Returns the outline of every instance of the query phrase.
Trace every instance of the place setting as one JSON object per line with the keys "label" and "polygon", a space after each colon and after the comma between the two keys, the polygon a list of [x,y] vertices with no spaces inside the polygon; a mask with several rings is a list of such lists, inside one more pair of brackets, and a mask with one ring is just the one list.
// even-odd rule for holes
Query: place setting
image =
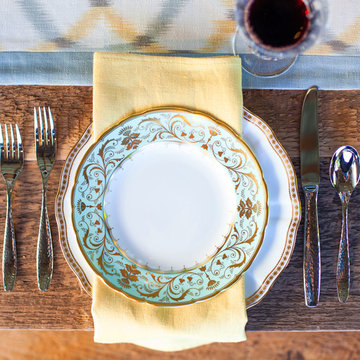
{"label": "place setting", "polygon": [[[333,289],[337,309],[346,309],[352,299],[353,272],[351,244],[352,219],[350,198],[356,201],[356,189],[360,176],[360,157],[350,137],[341,135],[342,125],[334,119],[346,107],[333,95],[334,105],[318,96],[323,88],[315,81],[296,93],[288,94],[283,90],[268,96],[261,90],[253,93],[243,86],[244,75],[264,82],[287,76],[297,65],[300,55],[318,47],[326,33],[329,9],[326,0],[297,1],[236,0],[233,11],[234,30],[230,36],[232,53],[196,55],[192,50],[164,52],[160,45],[152,51],[118,51],[109,46],[106,51],[94,51],[92,63],[92,87],[86,97],[92,101],[92,114],[82,135],[71,133],[73,129],[62,124],[60,101],[52,106],[36,106],[31,109],[31,151],[23,145],[29,143],[28,119],[22,116],[16,125],[13,121],[0,123],[1,172],[4,182],[4,238],[2,268],[4,293],[10,296],[20,289],[15,280],[22,276],[22,264],[28,260],[18,256],[16,224],[22,220],[13,215],[13,208],[22,206],[11,198],[31,176],[27,162],[36,162],[40,173],[41,195],[37,217],[38,234],[36,244],[36,298],[40,303],[55,302],[60,287],[68,300],[76,296],[89,305],[88,309],[73,308],[67,318],[87,317],[94,328],[94,343],[128,343],[159,351],[180,351],[214,343],[235,343],[246,341],[248,317],[254,322],[257,316],[265,318],[277,328],[284,313],[291,307],[291,322],[315,320],[325,311],[321,303],[329,304],[329,290],[322,299],[322,288]],[[79,90],[75,89],[68,122],[85,124]],[[77,288],[63,280],[54,283],[53,274],[60,270],[53,262],[63,255],[62,263],[77,282]],[[57,195],[49,199],[48,183],[56,181]],[[55,180],[50,176],[57,160],[62,169]],[[108,21],[114,21],[111,11],[102,9],[101,16]],[[156,40],[139,36],[138,42],[147,42],[150,50]],[[341,225],[329,209],[331,200],[335,215],[341,210]],[[291,276],[287,269],[295,250],[295,258]],[[338,242],[329,246],[328,240],[330,230]],[[337,259],[328,250],[338,245]],[[333,115],[328,128],[324,114]],[[93,12],[99,12],[103,5],[98,5]],[[25,179],[20,187],[18,178]],[[355,109],[352,103],[347,110]]]}
{"label": "place setting", "polygon": [[[243,107],[241,90],[230,84],[241,79],[241,61],[235,57],[189,58],[175,58],[127,54],[95,54],[94,73],[94,121],[70,153],[63,168],[56,204],[56,212],[62,249],[68,263],[93,301],[92,310],[95,328],[95,340],[102,342],[135,342],[144,346],[166,350],[182,349],[213,341],[239,341],[244,336],[245,308],[253,307],[262,300],[290,260],[301,216],[296,176],[291,160],[271,129],[264,121]],[[239,317],[219,322],[228,310],[220,308],[227,303]],[[223,334],[211,335],[208,330],[215,325],[224,327]],[[171,318],[170,331],[163,331],[163,316]],[[123,321],[137,329],[137,336],[123,327]],[[183,323],[190,316],[205,324],[194,327],[194,321]],[[206,310],[220,313],[210,318],[202,312]],[[220,95],[216,90],[220,82],[226,91]],[[123,100],[116,105],[113,101],[115,94]],[[204,95],[193,98],[195,91]],[[136,83],[142,83],[140,91]]]}
{"label": "place setting", "polygon": [[[93,122],[69,154],[62,173],[56,208],[62,250],[68,263],[91,298],[96,342],[129,342],[159,350],[180,350],[216,341],[230,342],[245,340],[246,310],[260,303],[290,260],[301,218],[301,210],[296,173],[288,155],[266,122],[245,108],[242,103],[241,74],[247,61],[237,56],[200,58],[134,54],[95,53],[94,60]],[[321,262],[317,202],[319,182],[319,139],[317,127],[317,87],[313,86],[306,94],[302,110],[300,134],[301,184],[305,194],[303,274],[305,306],[316,307],[319,301],[321,281]],[[292,66],[298,54],[314,44],[319,36],[326,17],[326,7],[315,1],[304,10],[308,20],[300,25],[292,43],[269,43],[259,34],[248,33],[252,43],[263,44],[264,53],[256,52],[263,62],[279,64],[281,59],[288,63],[268,74],[253,74],[266,77],[280,76]],[[339,299],[344,302],[347,297],[344,283],[349,283],[346,257],[346,222],[341,242],[337,276]],[[242,32],[249,31],[247,17],[258,4],[238,1],[238,25],[245,19]],[[234,35],[234,55],[236,48],[239,26]],[[338,187],[338,178],[331,183]],[[294,29],[281,29],[288,33]]]}
{"label": "place setting", "polygon": [[[88,234],[87,237],[92,236],[98,237],[97,233],[102,233],[105,229],[107,230],[111,245],[111,250],[113,250],[113,243],[116,242],[115,246],[120,247],[120,253],[125,246],[134,246],[133,251],[138,251],[142,240],[143,234],[136,234],[136,237],[139,237],[139,240],[134,239],[133,241],[139,241],[139,244],[124,243],[124,245],[119,244],[120,241],[130,241],[130,240],[121,240],[122,236],[126,237],[126,231],[133,232],[136,229],[121,230],[122,216],[126,216],[126,207],[123,210],[117,209],[117,205],[125,195],[129,202],[131,198],[130,194],[134,196],[140,196],[139,200],[134,197],[133,201],[141,202],[141,195],[146,194],[146,191],[157,191],[154,189],[146,187],[143,191],[144,193],[136,194],[136,189],[132,189],[133,184],[127,184],[126,181],[134,182],[134,179],[131,176],[135,176],[142,166],[131,164],[132,168],[130,169],[129,180],[126,180],[126,171],[124,175],[124,180],[121,179],[121,176],[124,172],[121,160],[117,159],[115,164],[108,163],[112,169],[110,170],[116,174],[111,173],[110,178],[113,176],[112,180],[108,183],[107,188],[100,189],[103,192],[102,197],[96,197],[96,201],[99,201],[101,205],[96,204],[86,204],[86,199],[92,196],[86,192],[82,193],[82,185],[80,185],[84,181],[88,187],[88,191],[95,191],[95,194],[100,192],[99,187],[108,175],[105,173],[102,176],[105,178],[99,179],[99,173],[95,172],[95,177],[93,181],[85,171],[78,180],[80,182],[79,194],[76,194],[76,189],[71,189],[68,182],[75,181],[74,174],[80,170],[75,166],[83,154],[88,153],[89,157],[91,155],[88,151],[91,150],[91,153],[98,151],[101,147],[101,141],[98,149],[91,149],[91,136],[89,129],[78,144],[70,154],[63,173],[63,182],[61,183],[67,187],[66,192],[60,192],[58,197],[57,208],[59,218],[70,225],[61,227],[61,230],[64,230],[65,241],[61,243],[66,252],[65,255],[72,253],[74,257],[68,256],[67,259],[72,264],[78,263],[80,266],[76,272],[82,284],[88,293],[91,293],[92,281],[91,280],[95,274],[93,273],[94,269],[97,274],[101,273],[101,268],[96,266],[97,270],[93,268],[93,259],[87,260],[91,262],[90,266],[84,261],[85,259],[80,254],[79,250],[85,254],[89,251],[89,256],[91,258],[91,251],[85,242],[80,244],[82,248],[79,249],[79,245],[76,240],[76,234],[71,224],[73,222],[82,222],[84,217],[92,217],[93,215],[88,215],[87,211],[99,210],[100,207],[101,212],[95,214],[102,217],[98,219],[91,219],[89,223],[85,223],[79,229],[82,235]],[[230,238],[235,235],[232,231],[229,236],[230,224],[233,221],[234,214],[236,211],[240,211],[246,219],[250,218],[252,211],[256,211],[262,215],[262,230],[263,233],[266,223],[268,223],[268,212],[271,211],[271,204],[267,210],[267,204],[270,200],[278,206],[278,203],[282,201],[283,210],[282,218],[286,225],[276,230],[276,226],[271,230],[273,234],[278,234],[280,236],[282,232],[286,234],[288,228],[295,228],[299,217],[299,202],[295,187],[295,174],[290,161],[271,130],[264,122],[247,111],[244,113],[244,124],[243,137],[250,147],[253,144],[257,145],[256,153],[260,155],[257,158],[263,166],[260,171],[255,158],[252,159],[256,166],[257,175],[262,180],[261,183],[254,183],[252,186],[254,187],[262,186],[262,196],[259,201],[257,198],[251,199],[245,196],[245,199],[228,199],[227,202],[222,203],[224,200],[222,198],[230,197],[224,188],[217,191],[224,191],[218,203],[215,203],[219,213],[213,216],[219,217],[222,216],[222,212],[229,213],[229,217],[221,219],[225,224],[225,230],[221,231],[220,228],[214,233],[218,235],[214,237],[219,237],[221,242],[224,242],[224,237]],[[270,281],[266,284],[267,286],[262,286],[265,278],[270,277],[272,265],[281,263],[283,266],[290,257],[282,254],[286,248],[289,250],[288,255],[291,251],[294,244],[294,236],[284,236],[274,244],[266,243],[266,237],[263,239],[264,235],[260,233],[257,240],[258,244],[252,252],[258,253],[261,244],[261,248],[266,245],[269,250],[273,251],[275,259],[273,260],[274,264],[270,262],[268,265],[269,259],[264,258],[261,260],[260,256],[256,260],[259,264],[258,267],[261,269],[262,266],[264,269],[258,278],[255,277],[252,280],[254,284],[250,283],[247,292],[247,305],[250,307],[259,302],[262,296],[259,296],[265,294],[266,289],[269,289],[271,285]],[[160,154],[167,153],[170,150],[173,153],[174,159],[167,160],[175,162],[177,157],[181,158],[182,156],[177,151],[178,145],[174,142],[175,140],[169,135],[169,138],[165,144],[156,147],[149,147],[149,149],[153,149],[148,156],[146,153],[139,153],[145,164],[151,164],[152,156],[156,162]],[[183,116],[184,113],[186,116],[200,118],[201,122],[203,115],[195,115],[187,111],[169,109],[169,110],[155,110],[136,117],[145,119],[142,120],[146,122],[149,117],[158,116],[161,118],[175,118],[177,121],[171,125],[176,126],[177,125],[180,130],[181,125],[185,127],[187,123],[178,121],[181,120],[180,116]],[[174,261],[179,264],[177,266],[178,270],[183,270],[182,267],[192,267],[195,265],[195,261],[187,266],[182,264],[189,261],[186,248],[183,260],[178,259],[179,254],[177,252]],[[283,193],[280,189],[276,189],[278,185],[269,188],[277,191],[270,191],[266,185],[263,177],[270,179],[269,183],[275,180],[281,180],[284,187]],[[200,243],[199,251],[215,251],[221,244],[207,244],[207,239],[204,244]],[[82,168],[87,168],[89,171],[100,171],[98,167],[98,162],[83,163]],[[135,218],[129,220],[135,222],[134,227],[136,227],[139,221],[146,226],[143,221],[151,221],[145,218],[150,214],[144,214],[144,219],[141,221],[138,218],[138,211],[135,209],[133,216]],[[210,174],[221,178],[217,179],[225,181],[229,179],[221,177],[225,174],[219,175],[214,170],[214,174],[211,169],[211,166],[204,164],[203,171],[210,171]],[[115,277],[115,280],[110,286],[120,291],[122,290],[127,293],[125,285],[116,281],[118,279]],[[253,261],[245,258],[245,255],[236,261],[244,262],[243,268],[249,267],[249,262]],[[169,253],[160,254],[158,255],[168,262],[168,257],[171,256],[172,248],[168,250]],[[88,230],[95,223],[101,227],[95,228],[95,233],[90,235],[88,234]],[[279,167],[280,173],[278,177],[271,172],[274,166]],[[162,272],[161,267],[159,263],[152,262],[152,266],[149,266],[156,270],[160,266],[159,272]],[[155,244],[156,241],[154,238],[154,244],[150,243],[148,253],[148,260],[155,261],[150,259],[152,247]],[[125,149],[130,145],[125,144],[121,146],[121,142],[126,143],[126,140],[130,135],[128,134],[124,136],[125,141],[121,141],[119,146]],[[280,195],[286,195],[287,192],[291,191],[293,194],[284,200]],[[191,149],[186,149],[184,156],[191,156]],[[69,219],[67,214],[71,214],[67,209],[72,209],[73,220]],[[174,185],[176,189],[182,185],[177,183],[169,185],[172,189]],[[112,220],[112,214],[107,212],[106,207],[114,212],[114,220]],[[164,237],[163,242],[165,242],[169,234],[165,233],[160,235]],[[159,175],[153,175],[154,179],[151,185],[154,185]],[[244,155],[248,154],[253,156],[250,149],[246,149]],[[164,245],[160,243],[156,245],[161,253],[161,250]],[[132,157],[127,158],[126,153],[123,161],[132,161]],[[171,270],[172,273],[174,269],[171,270],[170,262],[166,265],[168,271]],[[173,210],[176,215],[176,211],[180,211],[180,209],[177,210],[177,204],[175,204]],[[202,140],[206,142],[199,144],[209,146],[207,139]],[[116,127],[112,131],[122,131],[122,128]],[[106,282],[107,270],[102,273]],[[71,196],[71,204],[64,203]],[[221,257],[227,259],[228,255],[224,252]],[[294,210],[294,216],[285,215]],[[123,256],[125,260],[129,256],[117,254],[117,256]],[[210,287],[212,283],[216,283],[215,280],[209,280]],[[195,152],[193,156],[200,156],[201,153]],[[125,189],[120,190],[117,186],[125,186]],[[248,236],[250,238],[255,234],[251,231]],[[202,246],[213,246],[206,250]],[[149,177],[138,181],[144,181],[147,182]],[[276,145],[271,147],[269,140]],[[202,161],[201,156],[199,159],[199,167]],[[170,228],[168,232],[173,233],[173,228]],[[153,131],[154,127],[149,127],[149,131]],[[211,187],[208,196],[215,196],[211,194]],[[149,126],[156,124],[151,122],[148,123]],[[281,271],[281,267],[276,268],[278,272]],[[230,282],[234,281],[233,276],[230,278]],[[110,142],[111,149],[115,145]],[[208,223],[205,221],[204,226],[205,229]],[[274,214],[278,219],[279,213]],[[130,148],[130,152],[134,153],[134,150]],[[219,186],[221,182],[212,186]],[[110,158],[107,161],[113,161],[113,158]],[[238,175],[235,175],[237,180],[239,181]],[[297,216],[295,217],[295,210],[297,210]],[[145,295],[140,298],[147,299]],[[151,203],[154,199],[147,200]],[[181,236],[185,236],[182,233],[179,239],[181,241]],[[126,194],[126,191],[130,191],[130,194]],[[248,273],[251,273],[251,269],[248,269]],[[229,162],[226,157],[224,161]],[[206,279],[206,272],[203,277]],[[186,245],[190,248],[190,243]],[[185,129],[181,128],[182,133]],[[123,270],[126,273],[126,267]],[[259,146],[262,141],[263,145]],[[115,141],[110,138],[108,140]],[[192,255],[196,259],[196,255]],[[124,129],[127,126],[124,124]],[[220,136],[220,133],[215,136]],[[136,184],[140,187],[141,184]],[[208,136],[211,137],[210,132]],[[199,141],[195,139],[194,142]],[[103,238],[99,240],[106,240]],[[256,224],[257,229],[259,226]],[[135,145],[136,149],[138,145]],[[143,188],[145,184],[142,184]],[[127,225],[123,224],[123,227]],[[177,251],[181,250],[181,247]],[[111,252],[108,255],[111,256]],[[143,264],[145,260],[142,260]],[[213,293],[217,293],[218,290]],[[140,139],[137,140],[139,143]],[[221,264],[222,267],[225,265]],[[270,154],[264,152],[266,151]],[[212,234],[214,230],[211,231]],[[177,246],[174,244],[172,246]],[[158,195],[158,192],[155,192]]]}

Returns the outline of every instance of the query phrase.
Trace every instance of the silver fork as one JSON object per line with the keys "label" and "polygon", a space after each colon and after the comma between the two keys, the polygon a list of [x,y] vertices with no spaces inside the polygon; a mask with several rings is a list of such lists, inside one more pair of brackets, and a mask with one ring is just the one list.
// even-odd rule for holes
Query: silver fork
{"label": "silver fork", "polygon": [[48,108],[48,116],[45,107],[43,107],[43,117],[40,106],[38,109],[38,115],[35,106],[34,108],[34,119],[35,147],[37,160],[42,178],[42,202],[37,249],[37,276],[38,286],[41,291],[45,291],[49,288],[52,277],[53,267],[53,252],[52,239],[49,219],[48,216],[46,198],[46,193],[48,178],[55,162],[56,146],[56,137],[53,119],[50,108]]}
{"label": "silver fork", "polygon": [[14,136],[13,126],[10,124],[10,134],[11,144],[9,141],[8,127],[4,124],[5,130],[5,145],[4,142],[1,124],[0,127],[0,141],[1,163],[1,172],[6,184],[7,198],[7,202],[5,226],[4,236],[3,259],[3,283],[5,291],[11,291],[13,288],[15,283],[17,271],[17,260],[15,234],[13,222],[12,209],[12,194],[15,182],[23,168],[24,158],[23,147],[18,125],[15,125],[16,137],[16,142]]}

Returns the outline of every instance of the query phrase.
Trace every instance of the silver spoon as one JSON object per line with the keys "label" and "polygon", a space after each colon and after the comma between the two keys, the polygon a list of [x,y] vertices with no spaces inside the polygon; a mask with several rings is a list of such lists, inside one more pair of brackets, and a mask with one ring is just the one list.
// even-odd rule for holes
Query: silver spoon
{"label": "silver spoon", "polygon": [[331,160],[329,172],[331,183],[339,195],[342,205],[342,226],[337,265],[337,288],[338,298],[340,302],[346,302],[349,296],[350,282],[350,258],[349,251],[348,228],[348,206],[351,195],[357,184],[358,184],[360,172],[360,160],[358,152],[352,146],[346,145],[336,150]]}

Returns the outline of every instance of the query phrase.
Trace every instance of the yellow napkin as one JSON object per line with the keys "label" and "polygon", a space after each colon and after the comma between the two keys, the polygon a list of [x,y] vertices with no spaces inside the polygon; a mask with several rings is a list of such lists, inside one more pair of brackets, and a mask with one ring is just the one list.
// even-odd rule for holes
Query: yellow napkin
{"label": "yellow napkin", "polygon": [[[95,139],[108,127],[131,114],[155,107],[166,106],[175,106],[202,111],[228,123],[241,134],[242,104],[241,73],[241,63],[239,57],[212,57],[200,58],[166,57],[126,54],[96,53],[94,57],[94,81],[93,104],[94,129]],[[247,320],[245,302],[244,279],[240,279],[235,285],[211,299],[193,304],[179,307],[162,307],[134,301],[124,295],[109,288],[100,278],[96,278],[93,287],[93,299],[92,310],[95,332],[94,341],[105,343],[128,342],[158,350],[171,351],[181,350],[213,342],[236,342],[245,340],[245,327]]]}

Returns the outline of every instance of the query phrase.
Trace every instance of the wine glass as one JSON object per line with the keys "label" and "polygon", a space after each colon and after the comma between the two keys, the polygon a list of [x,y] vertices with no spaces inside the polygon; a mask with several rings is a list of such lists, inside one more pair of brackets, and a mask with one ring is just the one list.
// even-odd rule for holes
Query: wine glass
{"label": "wine glass", "polygon": [[312,46],[319,40],[327,21],[327,6],[325,0],[236,0],[235,16],[237,27],[233,37],[233,49],[234,55],[238,55],[238,46],[241,41],[249,47],[251,54],[241,54],[243,68],[252,75],[263,77],[273,77],[284,73],[293,65],[298,55]]}

